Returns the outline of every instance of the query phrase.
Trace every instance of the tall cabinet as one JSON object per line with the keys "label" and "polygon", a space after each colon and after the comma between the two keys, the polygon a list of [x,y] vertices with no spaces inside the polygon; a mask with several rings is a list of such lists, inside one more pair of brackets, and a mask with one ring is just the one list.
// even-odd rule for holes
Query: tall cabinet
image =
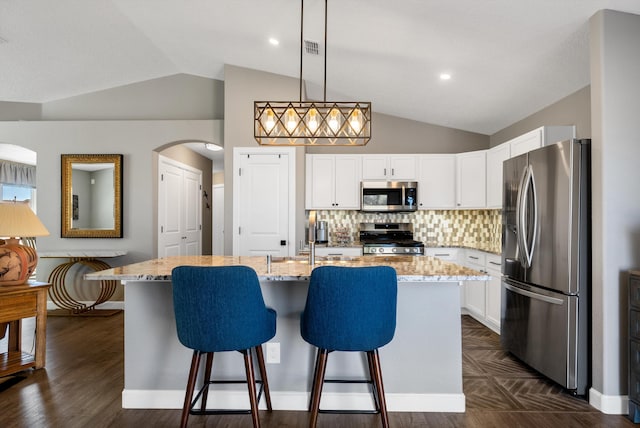
{"label": "tall cabinet", "polygon": [[640,271],[629,271],[629,318],[629,336],[628,380],[628,400],[629,418],[636,423],[640,423]]}

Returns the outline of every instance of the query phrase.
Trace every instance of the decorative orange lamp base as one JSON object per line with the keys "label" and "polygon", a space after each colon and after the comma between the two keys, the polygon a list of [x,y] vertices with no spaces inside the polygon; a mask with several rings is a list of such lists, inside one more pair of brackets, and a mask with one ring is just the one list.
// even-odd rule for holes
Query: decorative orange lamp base
{"label": "decorative orange lamp base", "polygon": [[9,285],[18,285],[26,283],[34,271],[38,261],[38,257],[35,249],[28,246],[21,245],[18,239],[14,238],[5,239],[5,244],[0,246],[0,286]]}

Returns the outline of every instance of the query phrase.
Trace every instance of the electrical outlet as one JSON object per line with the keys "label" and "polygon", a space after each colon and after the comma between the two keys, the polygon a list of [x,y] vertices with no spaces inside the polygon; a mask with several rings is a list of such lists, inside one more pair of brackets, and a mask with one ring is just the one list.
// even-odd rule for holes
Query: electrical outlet
{"label": "electrical outlet", "polygon": [[273,364],[280,364],[280,342],[268,342],[266,345],[266,363]]}

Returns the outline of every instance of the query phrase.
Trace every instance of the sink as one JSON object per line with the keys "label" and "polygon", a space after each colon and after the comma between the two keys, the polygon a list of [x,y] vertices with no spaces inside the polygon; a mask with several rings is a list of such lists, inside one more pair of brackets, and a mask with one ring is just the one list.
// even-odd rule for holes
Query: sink
{"label": "sink", "polygon": [[271,260],[272,263],[300,263],[307,264],[308,262],[308,256],[281,257],[273,256]]}

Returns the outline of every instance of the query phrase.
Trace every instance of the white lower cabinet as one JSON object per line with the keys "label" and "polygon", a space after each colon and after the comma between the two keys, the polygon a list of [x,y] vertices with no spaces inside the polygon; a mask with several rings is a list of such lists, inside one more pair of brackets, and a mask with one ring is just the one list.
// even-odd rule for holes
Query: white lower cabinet
{"label": "white lower cabinet", "polygon": [[461,305],[462,313],[469,315],[500,335],[501,299],[501,256],[483,251],[471,249],[447,248],[425,248],[425,255],[452,262],[490,275],[491,279],[487,281],[466,281],[461,284]]}
{"label": "white lower cabinet", "polygon": [[486,324],[488,326],[499,334],[500,332],[501,306],[501,256],[493,254],[487,254],[486,259],[486,271],[491,276],[490,280],[486,282]]}
{"label": "white lower cabinet", "polygon": [[[485,319],[486,315],[486,281],[465,281],[463,286],[465,298],[465,307],[469,314],[481,321]],[[465,252],[465,260],[464,265],[469,268],[483,272],[485,271],[485,253],[480,251],[467,249]]]}
{"label": "white lower cabinet", "polygon": [[446,261],[450,261],[455,263],[459,263],[459,248],[436,248],[432,247],[430,248],[425,248],[425,255],[435,257]]}
{"label": "white lower cabinet", "polygon": [[467,281],[464,284],[465,296],[464,308],[469,315],[494,331],[499,334],[500,330],[501,302],[501,256],[477,250],[465,249],[465,266],[491,275],[491,279],[486,281]]}
{"label": "white lower cabinet", "polygon": [[361,246],[355,247],[329,247],[315,246],[315,255],[324,257],[325,256],[340,256],[355,257],[363,255],[363,249]]}

